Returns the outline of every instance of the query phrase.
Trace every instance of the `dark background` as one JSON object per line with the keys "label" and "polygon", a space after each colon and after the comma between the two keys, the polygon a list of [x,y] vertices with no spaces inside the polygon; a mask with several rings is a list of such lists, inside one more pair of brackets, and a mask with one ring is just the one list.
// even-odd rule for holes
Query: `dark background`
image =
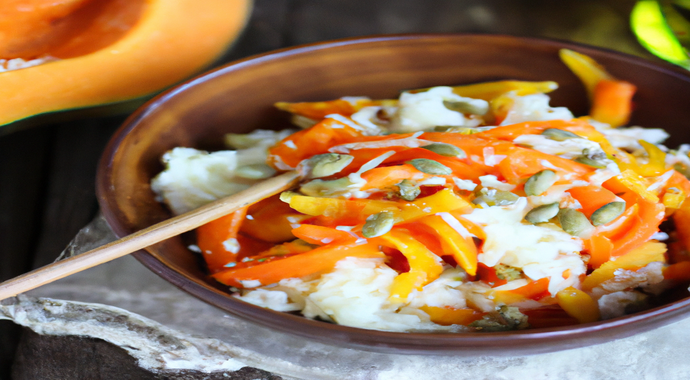
{"label": "dark background", "polygon": [[[634,2],[629,0],[598,1],[594,0],[353,0],[346,1],[319,0],[256,0],[248,25],[239,40],[218,64],[255,54],[293,45],[354,36],[397,33],[494,33],[524,36],[537,36],[581,42],[655,59],[639,46],[629,29],[628,18]],[[95,216],[99,208],[93,191],[98,158],[109,138],[127,115],[121,115],[44,125],[0,136],[0,282],[53,261],[75,234]],[[10,322],[0,320],[0,379],[9,378],[10,367],[21,330]]]}

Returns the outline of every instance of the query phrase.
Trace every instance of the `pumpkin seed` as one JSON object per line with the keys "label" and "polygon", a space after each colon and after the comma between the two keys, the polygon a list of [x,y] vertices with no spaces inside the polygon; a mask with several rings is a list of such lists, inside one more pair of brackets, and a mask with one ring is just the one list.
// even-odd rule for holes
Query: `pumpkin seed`
{"label": "pumpkin seed", "polygon": [[316,155],[309,159],[309,164],[311,168],[310,178],[318,178],[330,176],[339,172],[352,162],[354,158],[353,156],[344,154],[328,153]]}
{"label": "pumpkin seed", "polygon": [[557,176],[555,172],[551,170],[546,169],[539,172],[530,177],[527,181],[524,186],[524,190],[527,196],[536,196],[540,195],[550,188],[557,180]]}
{"label": "pumpkin seed", "polygon": [[519,268],[503,264],[498,264],[494,266],[494,269],[497,277],[502,280],[506,280],[510,281],[515,280],[521,278],[522,270]]}
{"label": "pumpkin seed", "polygon": [[450,157],[465,158],[466,156],[465,152],[461,149],[451,144],[441,143],[435,143],[421,147],[424,149],[431,151],[440,155]]}
{"label": "pumpkin seed", "polygon": [[447,109],[465,114],[472,114],[481,116],[486,114],[489,110],[489,106],[488,102],[470,101],[464,101],[444,100],[443,104]]}
{"label": "pumpkin seed", "polygon": [[406,162],[412,165],[418,170],[422,172],[427,174],[438,175],[448,175],[452,174],[452,170],[444,165],[436,161],[428,159],[420,158]]}
{"label": "pumpkin seed", "polygon": [[552,140],[559,141],[564,141],[569,139],[580,138],[581,137],[571,132],[555,128],[550,128],[544,130],[541,134],[548,138]]}
{"label": "pumpkin seed", "polygon": [[548,221],[554,217],[559,213],[559,202],[539,206],[531,210],[525,217],[526,220],[532,224],[543,223]]}
{"label": "pumpkin seed", "polygon": [[394,216],[392,212],[384,211],[372,215],[367,218],[365,223],[362,229],[362,233],[364,237],[369,238],[377,237],[383,235],[391,230],[394,224]]}
{"label": "pumpkin seed", "polygon": [[586,156],[582,156],[575,158],[574,161],[585,165],[599,169],[605,169],[606,167],[607,166],[602,163],[597,161]]}
{"label": "pumpkin seed", "polygon": [[421,192],[420,188],[412,181],[406,179],[397,184],[399,191],[399,196],[403,199],[409,201],[414,201]]}
{"label": "pumpkin seed", "polygon": [[601,207],[592,213],[590,219],[593,225],[598,226],[606,224],[612,221],[618,217],[624,212],[626,204],[625,202],[611,202]]}
{"label": "pumpkin seed", "polygon": [[265,164],[253,164],[239,167],[235,170],[235,174],[241,178],[252,179],[263,179],[271,177],[276,173],[275,169]]}
{"label": "pumpkin seed", "polygon": [[564,208],[559,211],[558,216],[559,221],[563,230],[571,235],[575,236],[579,236],[583,232],[592,227],[592,226],[586,216],[581,212],[571,208]]}
{"label": "pumpkin seed", "polygon": [[478,193],[479,194],[472,202],[476,204],[480,204],[484,203],[490,206],[504,206],[514,204],[520,197],[513,193],[512,192],[499,190],[482,188]]}

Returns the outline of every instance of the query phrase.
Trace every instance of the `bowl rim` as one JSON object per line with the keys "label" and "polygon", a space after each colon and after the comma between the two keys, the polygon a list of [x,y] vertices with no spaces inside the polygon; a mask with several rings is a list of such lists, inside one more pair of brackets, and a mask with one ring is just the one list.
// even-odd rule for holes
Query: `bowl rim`
{"label": "bowl rim", "polygon": [[[604,343],[616,339],[626,337],[663,326],[682,318],[690,309],[690,297],[685,298],[637,313],[613,319],[572,326],[532,329],[519,331],[482,333],[470,332],[447,333],[397,332],[364,329],[321,322],[295,315],[266,309],[235,299],[228,294],[168,267],[148,248],[134,253],[134,257],[149,269],[170,283],[204,301],[243,319],[265,327],[327,344],[378,352],[402,354],[461,354],[469,356],[537,354]],[[244,68],[287,57],[332,48],[391,41],[445,38],[477,38],[491,40],[505,39],[595,52],[618,59],[623,58],[636,64],[690,82],[690,73],[666,62],[654,62],[629,54],[575,42],[546,38],[477,33],[412,33],[408,34],[390,34],[354,37],[297,45],[254,55],[231,62],[201,74],[161,93],[144,104],[128,117],[112,136],[99,160],[96,182],[96,192],[102,213],[114,233],[120,238],[131,233],[117,218],[116,207],[108,195],[112,171],[111,160],[128,133],[159,106],[191,87]],[[274,323],[276,316],[285,323]],[[241,309],[228,307],[228,303]],[[636,325],[636,329],[630,329],[629,325]],[[313,334],[321,331],[329,334]]]}

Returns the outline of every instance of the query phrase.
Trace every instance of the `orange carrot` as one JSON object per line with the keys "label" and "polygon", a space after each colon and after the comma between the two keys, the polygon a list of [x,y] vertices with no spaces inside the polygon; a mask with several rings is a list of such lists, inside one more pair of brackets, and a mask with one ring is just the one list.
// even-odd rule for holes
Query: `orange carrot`
{"label": "orange carrot", "polygon": [[591,186],[581,186],[573,188],[567,191],[580,203],[583,208],[579,210],[588,217],[590,217],[592,213],[608,203],[615,202],[617,199],[616,195],[604,188],[597,186],[589,185]]}
{"label": "orange carrot", "polygon": [[664,278],[670,280],[687,282],[690,281],[690,261],[685,261],[673,264],[663,269]]}
{"label": "orange carrot", "polygon": [[594,97],[592,107],[590,111],[592,118],[598,121],[610,124],[614,128],[625,124],[628,122],[632,108],[632,98],[637,88],[630,83],[624,81],[607,79],[603,79],[597,83],[594,92]]}
{"label": "orange carrot", "polygon": [[236,238],[242,222],[245,218],[248,207],[244,208],[208,223],[196,229],[197,243],[208,266],[209,270],[213,273],[224,269],[225,264],[236,261],[240,246]]}
{"label": "orange carrot", "polygon": [[660,223],[665,218],[665,207],[661,204],[649,202],[641,199],[638,203],[639,207],[639,220],[635,221],[629,231],[624,235],[613,242],[614,246],[611,253],[612,257],[624,255],[633,249],[640,246],[645,242],[649,240],[654,233],[658,232]]}
{"label": "orange carrot", "polygon": [[294,236],[311,244],[319,245],[336,244],[349,244],[354,243],[356,237],[345,231],[338,230],[334,228],[305,224],[303,224],[292,230]]}
{"label": "orange carrot", "polygon": [[261,240],[274,243],[279,243],[294,239],[292,232],[292,224],[300,222],[310,216],[301,214],[290,208],[289,204],[283,202],[279,199],[279,195],[275,195],[250,206],[247,212],[247,217],[243,222],[240,230],[244,233]]}
{"label": "orange carrot", "polygon": [[347,244],[349,245],[327,246],[321,247],[305,253],[299,254],[280,260],[272,261],[246,268],[231,268],[217,273],[212,276],[222,284],[243,287],[243,281],[258,281],[259,284],[251,283],[246,285],[250,287],[272,284],[287,278],[297,278],[322,273],[332,270],[337,262],[347,257],[374,258],[382,258],[386,256],[373,244]]}
{"label": "orange carrot", "polygon": [[450,307],[425,306],[420,307],[421,310],[428,314],[432,322],[445,326],[454,325],[468,325],[473,322],[480,319],[487,314],[471,309],[457,309]]}
{"label": "orange carrot", "polygon": [[538,300],[547,296],[551,294],[548,292],[549,278],[545,277],[538,280],[532,281],[525,285],[519,288],[511,290],[505,291],[515,294],[520,295],[526,298]]}
{"label": "orange carrot", "polygon": [[507,157],[498,164],[498,168],[505,179],[510,183],[518,183],[521,179],[525,179],[540,171],[547,169],[556,171],[563,179],[572,180],[585,177],[589,173],[594,172],[594,168],[566,159],[527,148],[517,147],[512,147],[506,153]]}
{"label": "orange carrot", "polygon": [[590,252],[590,259],[588,265],[595,269],[600,267],[604,263],[610,260],[613,249],[613,243],[606,237],[599,235],[595,235],[584,241],[585,247]]}

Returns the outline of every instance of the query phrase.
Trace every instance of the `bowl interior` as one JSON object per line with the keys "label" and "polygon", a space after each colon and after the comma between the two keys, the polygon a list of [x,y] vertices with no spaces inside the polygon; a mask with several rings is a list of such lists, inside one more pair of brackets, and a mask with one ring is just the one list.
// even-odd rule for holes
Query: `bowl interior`
{"label": "bowl interior", "polygon": [[[632,123],[650,127],[663,127],[673,135],[669,147],[689,140],[685,121],[690,120],[690,108],[683,103],[690,97],[690,77],[671,67],[652,64],[641,59],[590,47],[554,41],[502,36],[476,35],[410,35],[362,38],[311,45],[271,53],[230,64],[169,91],[148,103],[129,118],[113,138],[102,158],[97,183],[100,204],[109,223],[118,235],[123,236],[171,217],[169,211],[155,200],[148,182],[163,169],[159,161],[162,154],[173,147],[184,146],[213,150],[220,148],[223,134],[230,132],[247,132],[257,128],[280,129],[288,126],[287,116],[273,109],[272,104],[278,101],[308,101],[332,99],[344,96],[368,96],[372,98],[395,98],[401,90],[439,85],[453,85],[504,79],[559,82],[560,88],[552,93],[552,105],[569,107],[576,115],[586,114],[588,105],[584,87],[558,58],[558,49],[565,47],[590,55],[617,77],[638,85]],[[169,281],[202,299],[237,315],[271,327],[330,343],[383,351],[428,353],[433,352],[463,352],[476,354],[535,353],[593,344],[647,330],[681,317],[688,307],[688,299],[672,302],[659,308],[613,320],[572,327],[485,334],[413,334],[380,332],[338,326],[259,308],[229,297],[214,281],[209,280],[194,254],[187,250],[181,238],[176,236],[136,255],[144,264]]]}

